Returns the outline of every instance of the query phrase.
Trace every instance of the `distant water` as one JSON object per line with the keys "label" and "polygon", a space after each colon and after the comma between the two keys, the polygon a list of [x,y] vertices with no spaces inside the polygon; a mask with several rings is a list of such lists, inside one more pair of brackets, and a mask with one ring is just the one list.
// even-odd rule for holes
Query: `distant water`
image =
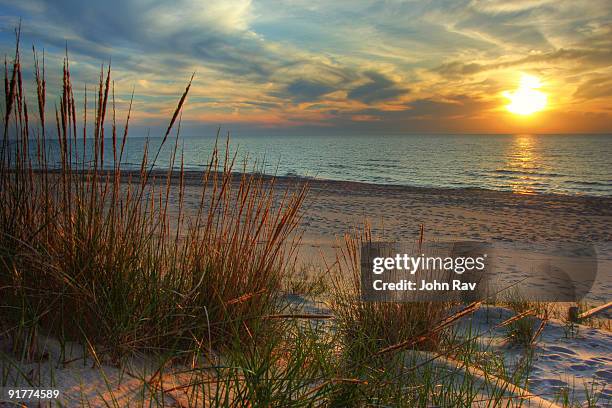
{"label": "distant water", "polygon": [[[341,136],[234,136],[231,140],[231,149],[238,150],[240,161],[248,154],[251,164],[255,159],[259,164],[259,170],[280,175],[291,175],[326,179],[384,184],[445,188],[480,188],[528,193],[549,193],[612,196],[612,135],[421,135],[410,134],[382,136],[361,135]],[[199,169],[205,167],[214,143],[214,137],[184,136],[178,142],[183,149],[185,169]],[[127,166],[138,166],[142,155],[145,138],[131,137],[128,141],[123,160]],[[169,163],[169,152],[175,141],[169,138],[157,162],[158,167],[167,167]],[[154,152],[162,139],[150,138],[150,152]],[[106,141],[106,158],[112,157],[110,141]]]}

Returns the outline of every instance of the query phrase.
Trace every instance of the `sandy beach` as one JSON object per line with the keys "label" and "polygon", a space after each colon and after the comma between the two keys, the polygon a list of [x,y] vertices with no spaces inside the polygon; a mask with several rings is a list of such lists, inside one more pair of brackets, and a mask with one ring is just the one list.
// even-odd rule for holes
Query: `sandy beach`
{"label": "sandy beach", "polygon": [[[546,194],[527,194],[479,189],[439,189],[288,177],[275,177],[275,189],[281,192],[307,183],[309,190],[304,203],[299,227],[296,232],[301,238],[296,264],[298,269],[321,272],[332,265],[339,247],[343,245],[345,235],[362,232],[365,224],[369,226],[373,239],[400,242],[414,242],[419,239],[421,224],[424,230],[424,241],[471,241],[488,243],[503,248],[498,255],[494,276],[499,280],[498,287],[506,288],[525,278],[531,279],[529,285],[537,284],[546,292],[553,283],[546,277],[541,281],[532,279],[536,268],[545,261],[548,250],[565,252],[563,246],[569,243],[591,246],[596,253],[597,271],[592,286],[584,300],[596,304],[608,302],[612,287],[612,205],[609,198],[586,196]],[[184,175],[185,190],[183,211],[185,216],[194,215],[200,203],[202,185],[201,172],[186,171]],[[124,179],[138,180],[139,173],[127,171],[123,173]],[[171,219],[178,217],[178,206],[168,208]],[[176,188],[170,192],[170,204],[177,202]],[[163,179],[167,174],[153,171],[154,179]],[[179,184],[178,175],[172,175],[172,185]],[[238,184],[241,175],[235,174],[234,183]],[[268,176],[263,176],[268,183],[273,179]]]}
{"label": "sandy beach", "polygon": [[[513,392],[506,390],[506,395],[515,397],[507,400],[508,407],[555,408],[561,407],[554,402],[563,391],[569,389],[573,400],[582,401],[587,393],[599,394],[598,403],[593,407],[607,407],[612,397],[612,391],[609,386],[612,379],[612,336],[610,332],[579,325],[577,335],[568,336],[563,322],[552,318],[546,326],[533,350],[534,359],[529,380],[529,390],[534,398],[523,400],[517,398],[520,389]],[[62,402],[67,406],[80,406],[85,403],[94,406],[100,406],[112,400],[121,406],[138,405],[152,398],[152,391],[143,385],[143,379],[155,378],[159,362],[153,359],[135,358],[125,362],[121,369],[112,365],[97,366],[91,358],[83,357],[77,344],[68,344],[65,359],[72,362],[58,367],[52,363],[61,355],[60,345],[54,339],[41,339],[41,348],[50,357],[42,364],[19,364],[19,369],[29,373],[42,385],[50,385],[63,391]],[[460,323],[457,331],[465,335],[478,337],[479,360],[502,360],[509,369],[516,367],[524,356],[524,349],[507,345],[504,328],[491,329],[514,314],[506,308],[489,306],[481,309]],[[162,379],[165,390],[166,405],[176,407],[191,406],[189,402],[193,388],[183,388],[184,385],[194,381],[185,368],[179,365],[168,369]],[[460,384],[464,377],[462,370],[439,361],[433,363],[453,375],[444,382],[444,386]],[[487,407],[492,390],[483,381],[480,401],[472,406]],[[321,312],[321,308],[313,308],[314,311]],[[196,392],[202,391],[195,387]]]}
{"label": "sandy beach", "polygon": [[[597,252],[599,265],[598,280],[594,286],[596,295],[592,300],[605,301],[611,290],[610,281],[612,274],[612,204],[609,198],[600,197],[541,194],[531,195],[480,189],[437,189],[324,180],[278,177],[275,182],[278,189],[282,190],[306,182],[309,186],[299,232],[303,234],[300,251],[299,262],[319,268],[334,257],[336,247],[344,235],[363,228],[364,222],[369,223],[374,238],[401,241],[413,241],[419,238],[420,225],[424,226],[425,240],[445,240],[452,241],[469,240],[499,243],[541,244],[553,247],[559,243],[571,243],[592,244]],[[185,172],[185,206],[187,213],[199,205],[201,190],[201,175],[196,172]],[[175,176],[172,182],[179,182]]]}
{"label": "sandy beach", "polygon": [[[366,218],[371,223],[373,234],[387,239],[402,240],[416,239],[419,235],[419,226],[423,223],[426,236],[438,239],[458,240],[458,239],[531,242],[586,242],[605,245],[612,241],[612,203],[606,198],[553,195],[528,195],[497,191],[473,189],[434,189],[316,180],[310,180],[310,195],[305,205],[306,213],[302,223],[305,234],[305,244],[325,243],[361,224]],[[290,180],[281,178],[281,184]]]}
{"label": "sandy beach", "polygon": [[[612,201],[608,198],[602,197],[537,194],[532,195],[479,189],[439,189],[285,177],[276,177],[276,186],[280,190],[306,182],[309,186],[309,191],[304,207],[304,216],[301,223],[306,244],[327,243],[361,225],[366,219],[371,225],[373,234],[390,239],[407,240],[418,238],[420,224],[424,225],[426,235],[438,239],[462,239],[534,242],[587,242],[597,244],[605,244],[612,241]],[[201,180],[200,173],[186,171],[185,178],[187,207],[196,208],[199,203]],[[172,182],[179,182],[176,174]]]}

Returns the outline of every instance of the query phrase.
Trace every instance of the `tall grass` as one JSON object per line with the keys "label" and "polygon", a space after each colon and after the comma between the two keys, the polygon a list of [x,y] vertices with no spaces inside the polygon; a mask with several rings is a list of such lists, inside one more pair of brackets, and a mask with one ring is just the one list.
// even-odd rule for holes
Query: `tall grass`
{"label": "tall grass", "polygon": [[[68,58],[64,60],[60,95],[51,118],[47,118],[49,108],[44,64],[34,52],[34,108],[29,107],[18,42],[12,63],[5,65],[5,99],[0,166],[0,325],[12,340],[13,351],[28,359],[35,357],[37,338],[41,333],[66,341],[74,340],[88,346],[93,356],[110,356],[113,361],[136,351],[178,351],[224,347],[237,339],[252,338],[275,323],[263,317],[277,312],[279,288],[298,240],[294,236],[307,186],[296,186],[280,191],[272,178],[237,172],[236,155],[215,147],[199,183],[200,205],[190,211],[185,206],[185,175],[178,141],[182,111],[192,83],[190,79],[177,104],[157,151],[146,144],[139,170],[127,171],[122,168],[132,109],[131,100],[123,127],[118,122],[111,68],[102,69],[94,93],[85,91],[82,105],[75,99]],[[171,148],[170,167],[161,171],[154,166],[164,146]],[[178,212],[170,217],[169,202],[176,199]],[[87,110],[92,98],[95,106],[93,113]]]}
{"label": "tall grass", "polygon": [[391,302],[367,302],[361,301],[360,255],[359,254],[362,243],[371,242],[372,238],[366,226],[364,232],[353,236],[347,235],[338,255],[336,272],[332,276],[332,287],[335,295],[331,305],[341,325],[341,329],[344,333],[347,343],[355,344],[355,338],[368,339],[372,346],[382,349],[389,347],[415,337],[427,334],[413,345],[422,350],[432,350],[437,349],[441,340],[441,331],[434,332],[430,330],[450,315],[456,302],[447,301]]}

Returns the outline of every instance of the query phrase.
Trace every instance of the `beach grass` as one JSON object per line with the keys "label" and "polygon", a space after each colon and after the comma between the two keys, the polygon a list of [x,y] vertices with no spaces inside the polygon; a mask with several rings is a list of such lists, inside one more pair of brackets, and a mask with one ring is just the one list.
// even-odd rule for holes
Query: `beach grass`
{"label": "beach grass", "polygon": [[[244,172],[236,177],[236,156],[216,147],[202,176],[200,205],[195,215],[185,215],[183,205],[183,168],[177,141],[180,130],[181,112],[191,85],[191,80],[179,100],[158,150],[144,153],[138,171],[124,172],[122,165],[131,112],[131,103],[122,129],[117,123],[111,68],[101,71],[98,86],[89,98],[95,98],[95,110],[91,116],[84,102],[80,129],[68,58],[64,62],[60,100],[55,112],[56,129],[48,128],[44,66],[35,55],[35,76],[38,118],[33,119],[33,109],[28,106],[18,50],[5,79],[6,106],[0,168],[0,235],[2,322],[13,341],[12,348],[27,358],[34,358],[36,338],[41,332],[66,341],[76,340],[88,347],[94,356],[109,355],[116,361],[135,351],[180,351],[223,346],[237,338],[256,337],[260,330],[270,330],[275,322],[260,317],[278,312],[278,291],[297,241],[290,237],[300,217],[299,209],[307,190],[305,185],[278,192],[272,180]],[[164,172],[153,169],[161,147],[172,143],[171,165]],[[178,201],[178,211],[170,221],[169,201]],[[103,157],[109,151],[103,144],[112,142],[112,157]],[[57,149],[52,158],[49,147],[52,143]],[[171,189],[172,178],[179,179]]]}

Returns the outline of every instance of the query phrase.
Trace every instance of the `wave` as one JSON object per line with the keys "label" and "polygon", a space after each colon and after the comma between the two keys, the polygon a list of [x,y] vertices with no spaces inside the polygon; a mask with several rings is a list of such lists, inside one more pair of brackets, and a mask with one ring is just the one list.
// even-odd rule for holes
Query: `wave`
{"label": "wave", "polygon": [[607,187],[612,189],[612,183],[607,182],[589,181],[578,181],[566,180],[568,181],[564,181],[564,183],[574,185],[598,186]]}
{"label": "wave", "polygon": [[508,174],[527,175],[531,175],[531,176],[535,175],[545,177],[568,177],[567,175],[558,173],[554,173],[534,171],[518,170],[501,169],[497,169],[493,171],[493,173]]}

